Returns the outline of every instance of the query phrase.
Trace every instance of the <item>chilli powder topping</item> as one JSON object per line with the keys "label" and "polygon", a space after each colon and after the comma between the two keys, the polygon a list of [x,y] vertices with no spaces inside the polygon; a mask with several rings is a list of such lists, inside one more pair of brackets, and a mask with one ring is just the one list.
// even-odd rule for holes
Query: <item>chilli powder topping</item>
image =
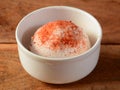
{"label": "chilli powder topping", "polygon": [[87,35],[83,32],[81,28],[80,28],[70,21],[66,21],[61,20],[57,21],[50,22],[44,25],[37,30],[33,36],[31,40],[31,45],[32,43],[31,50],[32,51],[37,54],[44,56],[51,57],[63,57],[77,55],[81,53],[82,53],[90,48],[90,43]]}

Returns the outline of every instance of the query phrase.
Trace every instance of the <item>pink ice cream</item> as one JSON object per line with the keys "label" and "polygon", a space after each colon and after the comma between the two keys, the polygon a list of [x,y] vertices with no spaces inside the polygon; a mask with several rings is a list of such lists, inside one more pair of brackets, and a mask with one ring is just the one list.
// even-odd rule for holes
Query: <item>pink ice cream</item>
{"label": "pink ice cream", "polygon": [[31,39],[31,45],[30,49],[32,52],[42,56],[49,57],[57,57],[55,58],[68,57],[78,55],[88,50],[91,46],[90,47],[90,42],[88,36],[81,28],[77,26],[73,23],[71,21],[67,21],[59,20],[60,21],[56,21],[50,22],[44,25],[37,30],[34,34]]}

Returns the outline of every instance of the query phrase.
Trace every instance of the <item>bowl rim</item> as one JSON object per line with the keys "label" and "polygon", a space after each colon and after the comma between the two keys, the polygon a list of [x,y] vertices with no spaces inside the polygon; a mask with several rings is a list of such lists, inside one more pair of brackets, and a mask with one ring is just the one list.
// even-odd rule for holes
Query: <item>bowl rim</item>
{"label": "bowl rim", "polygon": [[[93,52],[95,48],[96,49],[98,44],[101,42],[102,38],[102,29],[100,24],[96,18],[94,16],[87,12],[81,9],[75,7],[65,6],[50,6],[46,7],[40,8],[29,13],[21,19],[16,28],[15,35],[18,46],[21,46],[19,47],[23,49],[21,50],[25,50],[23,51],[27,53],[30,55],[41,59],[53,61],[61,61],[73,59],[84,56],[84,55],[92,53],[92,50]],[[33,14],[39,12],[37,11],[41,11],[47,9],[54,9],[52,8],[56,8],[60,9],[60,8],[64,9],[68,9],[73,10],[77,12],[81,12],[85,14],[91,18],[98,24],[100,33],[99,36],[93,46],[88,50],[81,54],[69,57],[53,58],[55,57],[51,58],[53,57],[47,57],[38,55],[30,51],[24,47],[24,46],[19,39],[18,34],[20,24],[24,21],[24,19],[28,18],[29,16]]]}

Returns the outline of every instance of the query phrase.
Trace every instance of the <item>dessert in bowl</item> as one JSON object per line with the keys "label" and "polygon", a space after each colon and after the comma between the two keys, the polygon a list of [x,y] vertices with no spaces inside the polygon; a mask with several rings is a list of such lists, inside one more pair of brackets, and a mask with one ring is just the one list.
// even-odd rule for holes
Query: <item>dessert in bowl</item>
{"label": "dessert in bowl", "polygon": [[32,37],[31,40],[31,46],[30,50],[35,53],[41,56],[50,57],[62,58],[63,57],[69,57],[77,55],[79,55],[84,52],[88,50],[90,47],[90,41],[87,34],[84,32],[83,31],[80,27],[76,26],[72,21],[58,20],[57,21],[53,21],[46,24],[40,27],[35,33]]}
{"label": "dessert in bowl", "polygon": [[[75,8],[66,6],[49,6],[51,7],[47,7],[36,10],[25,16],[19,23],[16,29],[16,38],[18,46],[18,49],[20,61],[24,69],[32,76],[44,82],[56,84],[61,84],[73,82],[81,79],[88,75],[95,67],[98,61],[99,56],[102,33],[101,27],[97,20],[91,15],[88,13],[80,9]],[[49,28],[48,30],[44,31],[44,27],[47,27],[52,24],[54,23],[58,23],[54,26],[51,27],[56,29],[53,29]],[[69,26],[75,26],[74,31],[75,29],[75,33],[70,27],[70,33],[69,31],[69,27],[66,30],[66,26]],[[65,27],[62,26],[59,22],[66,22]],[[51,33],[50,29],[53,30],[51,36],[51,38],[49,34]],[[71,45],[73,45],[73,46],[71,49]],[[78,53],[73,53],[74,51]],[[78,49],[74,48],[73,47],[78,47],[76,48]],[[82,47],[82,49],[79,48]],[[69,38],[71,37],[72,39]],[[86,46],[84,47],[81,46]]]}

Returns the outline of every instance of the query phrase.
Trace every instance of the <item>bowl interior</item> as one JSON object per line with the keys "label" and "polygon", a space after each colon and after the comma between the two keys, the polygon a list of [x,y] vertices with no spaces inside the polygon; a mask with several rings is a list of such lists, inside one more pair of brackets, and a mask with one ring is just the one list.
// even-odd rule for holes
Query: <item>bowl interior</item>
{"label": "bowl interior", "polygon": [[60,6],[52,6],[54,7],[50,7],[39,9],[29,14],[22,19],[18,25],[17,30],[17,36],[21,44],[22,42],[23,46],[29,50],[30,43],[31,39],[31,37],[38,28],[44,24],[46,24],[48,22],[58,20],[69,20],[76,24],[76,25],[81,27],[88,35],[91,43],[92,45],[92,46],[96,43],[97,39],[101,38],[101,29],[99,25],[99,24],[94,17],[82,10],[70,7]]}

